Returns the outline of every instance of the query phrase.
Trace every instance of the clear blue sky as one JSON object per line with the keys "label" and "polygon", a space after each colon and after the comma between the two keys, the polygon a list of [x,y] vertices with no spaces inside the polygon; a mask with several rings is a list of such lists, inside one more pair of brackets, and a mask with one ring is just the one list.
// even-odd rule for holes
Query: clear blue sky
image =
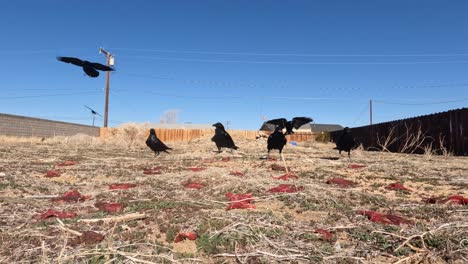
{"label": "clear blue sky", "polygon": [[[120,122],[158,122],[164,111],[170,109],[180,109],[179,122],[210,123],[230,121],[234,129],[257,129],[263,121],[262,116],[270,118],[302,116],[310,116],[318,123],[333,123],[349,126],[365,125],[369,122],[368,103],[370,97],[374,98],[374,122],[379,122],[465,107],[468,99],[468,1],[328,1],[233,0],[187,1],[23,1],[1,1],[0,8],[0,112],[90,124],[92,118],[83,105],[88,105],[103,114],[105,74],[95,78],[87,78],[78,67],[56,61],[55,56],[74,56],[92,61],[105,62],[104,56],[97,53],[100,45],[116,55],[116,72],[111,74],[110,125],[116,125]],[[441,103],[459,99],[464,101]]]}

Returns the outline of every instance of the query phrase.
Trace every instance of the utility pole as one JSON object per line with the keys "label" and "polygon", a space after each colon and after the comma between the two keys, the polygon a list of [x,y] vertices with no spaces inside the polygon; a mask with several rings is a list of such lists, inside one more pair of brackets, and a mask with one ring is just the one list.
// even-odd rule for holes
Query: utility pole
{"label": "utility pole", "polygon": [[[107,71],[106,74],[106,82],[105,101],[104,121],[104,127],[107,128],[108,126],[108,113],[109,95],[110,75],[110,71]],[[104,50],[105,49],[101,47],[99,50],[99,53],[104,53],[106,56],[106,62],[109,67],[114,65],[114,56],[112,55],[108,52]]]}

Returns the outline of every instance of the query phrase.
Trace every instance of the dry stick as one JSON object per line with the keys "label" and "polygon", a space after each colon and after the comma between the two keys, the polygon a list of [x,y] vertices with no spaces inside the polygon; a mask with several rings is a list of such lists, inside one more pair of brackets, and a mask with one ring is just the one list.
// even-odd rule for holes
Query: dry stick
{"label": "dry stick", "polygon": [[59,224],[58,227],[64,231],[71,233],[78,236],[82,236],[82,233],[71,229],[67,228],[61,220],[57,218],[56,220],[57,220]]}
{"label": "dry stick", "polygon": [[147,218],[145,214],[135,213],[131,213],[133,214],[129,214],[121,216],[104,218],[96,219],[81,219],[77,221],[79,222],[90,223],[94,223],[102,221],[105,222],[118,222],[135,220]]}
{"label": "dry stick", "polygon": [[282,153],[280,153],[281,158],[283,162],[284,168],[285,166],[286,174],[289,174],[289,171],[285,161],[284,157]]}

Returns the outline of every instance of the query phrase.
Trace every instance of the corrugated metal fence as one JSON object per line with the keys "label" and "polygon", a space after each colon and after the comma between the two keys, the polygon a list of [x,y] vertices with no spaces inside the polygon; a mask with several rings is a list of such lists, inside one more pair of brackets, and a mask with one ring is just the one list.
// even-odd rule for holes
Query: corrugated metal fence
{"label": "corrugated metal fence", "polygon": [[[393,121],[367,126],[352,128],[351,131],[357,142],[363,144],[365,149],[386,150],[393,152],[398,152],[422,154],[431,149],[433,153],[440,154],[450,153],[460,156],[468,156],[468,108],[459,109],[428,115]],[[342,132],[336,131],[331,133],[332,140],[336,142],[336,140]]]}

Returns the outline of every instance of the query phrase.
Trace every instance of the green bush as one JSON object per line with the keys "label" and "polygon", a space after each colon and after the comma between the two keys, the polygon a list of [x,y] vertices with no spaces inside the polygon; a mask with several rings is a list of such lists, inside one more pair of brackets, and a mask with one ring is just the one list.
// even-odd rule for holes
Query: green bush
{"label": "green bush", "polygon": [[319,142],[321,142],[326,143],[331,141],[331,136],[329,132],[325,131],[323,132],[322,132],[316,137],[316,141]]}

